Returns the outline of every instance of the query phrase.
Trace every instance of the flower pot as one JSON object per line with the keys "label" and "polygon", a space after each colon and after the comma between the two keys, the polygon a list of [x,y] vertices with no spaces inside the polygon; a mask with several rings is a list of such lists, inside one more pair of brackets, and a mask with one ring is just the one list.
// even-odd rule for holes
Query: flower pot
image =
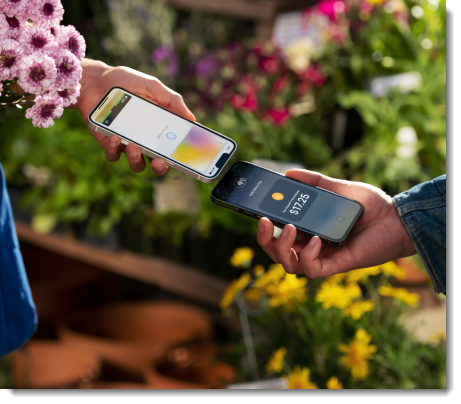
{"label": "flower pot", "polygon": [[191,341],[212,340],[212,324],[208,315],[195,307],[183,304],[166,302],[140,302],[138,303],[123,303],[87,310],[76,314],[64,323],[60,324],[58,331],[60,338],[70,344],[82,347],[97,353],[107,361],[135,372],[143,372],[151,361],[166,354],[168,347]]}
{"label": "flower pot", "polygon": [[405,271],[406,275],[405,279],[398,282],[399,283],[410,285],[422,285],[430,283],[430,278],[426,271],[420,269],[417,264],[414,258],[410,257],[405,258],[400,258],[396,260],[396,264]]}
{"label": "flower pot", "polygon": [[98,374],[100,367],[100,362],[97,356],[91,353],[68,346],[60,342],[33,340],[20,349],[15,351],[11,354],[12,360],[12,365],[13,381],[15,388],[53,389],[60,388],[74,388],[81,387],[91,382]]}

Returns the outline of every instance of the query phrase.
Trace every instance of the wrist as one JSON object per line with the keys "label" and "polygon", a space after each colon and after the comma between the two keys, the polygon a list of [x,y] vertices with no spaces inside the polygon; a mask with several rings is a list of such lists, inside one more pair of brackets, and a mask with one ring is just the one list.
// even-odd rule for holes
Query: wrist
{"label": "wrist", "polygon": [[405,257],[417,254],[417,251],[408,233],[395,205],[392,198],[392,209],[394,218],[396,225],[399,230],[398,232],[401,245],[401,252],[399,257]]}

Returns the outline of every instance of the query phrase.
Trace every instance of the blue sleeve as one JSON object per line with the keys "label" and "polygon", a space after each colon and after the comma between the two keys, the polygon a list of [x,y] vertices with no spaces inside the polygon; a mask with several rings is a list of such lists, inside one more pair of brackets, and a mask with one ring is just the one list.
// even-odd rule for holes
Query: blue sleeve
{"label": "blue sleeve", "polygon": [[446,175],[443,175],[433,180],[418,185],[403,193],[396,195],[393,200],[399,214],[407,232],[411,239],[431,279],[436,293],[441,293],[446,294]]}
{"label": "blue sleeve", "polygon": [[36,329],[37,323],[37,316],[26,274],[15,230],[11,207],[7,192],[4,172],[0,164],[0,357],[18,348],[32,336]]}

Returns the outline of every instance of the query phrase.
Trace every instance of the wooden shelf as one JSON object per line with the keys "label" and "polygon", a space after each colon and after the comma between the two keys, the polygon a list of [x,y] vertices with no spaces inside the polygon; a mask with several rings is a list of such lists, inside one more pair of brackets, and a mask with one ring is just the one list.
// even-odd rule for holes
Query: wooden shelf
{"label": "wooden shelf", "polygon": [[45,235],[36,233],[26,224],[16,221],[15,225],[19,240],[23,241],[53,252],[93,266],[141,281],[155,285],[165,290],[195,301],[207,304],[214,307],[218,307],[223,293],[227,285],[225,281],[201,272],[194,268],[173,262],[165,259],[147,256],[126,251],[115,252],[93,247],[69,237],[52,234]]}

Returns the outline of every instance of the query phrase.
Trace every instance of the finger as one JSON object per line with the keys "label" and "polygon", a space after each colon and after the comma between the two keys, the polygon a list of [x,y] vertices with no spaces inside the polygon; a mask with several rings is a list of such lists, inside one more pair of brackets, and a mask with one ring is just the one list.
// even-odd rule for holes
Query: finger
{"label": "finger", "polygon": [[158,158],[151,160],[150,164],[152,169],[156,175],[164,175],[168,173],[169,172],[169,168],[163,159],[159,158]]}
{"label": "finger", "polygon": [[274,262],[279,262],[275,249],[275,244],[276,240],[273,236],[274,232],[274,227],[271,221],[267,218],[264,217],[260,219],[258,227],[257,240],[258,243]]}
{"label": "finger", "polygon": [[346,181],[335,179],[329,177],[319,173],[307,170],[291,169],[286,172],[285,176],[296,180],[302,182],[318,187],[328,190],[332,192],[339,193],[344,192],[345,189],[348,188],[350,183]]}
{"label": "finger", "polygon": [[326,276],[322,274],[322,263],[319,258],[319,254],[322,246],[322,242],[318,236],[315,236],[310,239],[309,243],[305,246],[299,257],[299,259],[305,274],[308,278],[316,278]]}
{"label": "finger", "polygon": [[284,227],[284,228],[275,245],[275,250],[280,263],[281,263],[287,273],[293,274],[298,272],[299,267],[298,257],[296,253],[292,248],[294,242],[297,234],[296,229],[293,225],[289,224]]}
{"label": "finger", "polygon": [[120,144],[120,139],[116,136],[110,136],[112,137],[106,139],[104,142],[103,146],[105,150],[105,155],[107,159],[108,160],[112,162],[118,161],[120,157],[121,153]]}
{"label": "finger", "polygon": [[136,173],[142,172],[145,169],[146,165],[145,161],[142,155],[141,150],[139,146],[133,143],[130,143],[126,148],[126,153],[129,163],[131,170]]}

